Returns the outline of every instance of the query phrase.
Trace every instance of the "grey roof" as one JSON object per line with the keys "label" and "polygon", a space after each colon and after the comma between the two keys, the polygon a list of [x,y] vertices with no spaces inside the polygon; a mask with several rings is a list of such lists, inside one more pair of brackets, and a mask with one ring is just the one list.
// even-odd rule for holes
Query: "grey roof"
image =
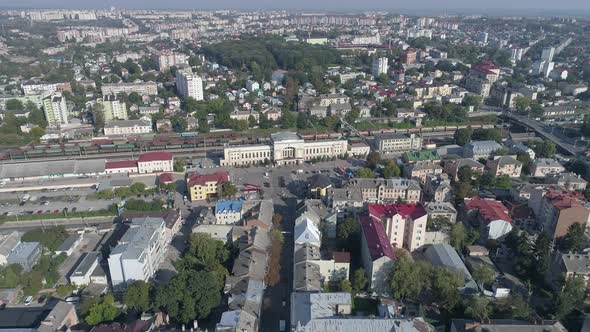
{"label": "grey roof", "polygon": [[38,242],[20,242],[13,250],[8,257],[8,264],[17,263],[27,259],[37,251],[41,251],[41,244]]}
{"label": "grey roof", "polygon": [[327,319],[318,319],[310,321],[301,331],[310,332],[326,332],[330,331],[347,332],[371,331],[390,332],[413,332],[417,331],[424,332],[432,332],[436,329],[420,318],[402,319],[380,318],[331,318]]}
{"label": "grey roof", "polygon": [[362,193],[359,187],[350,186],[346,188],[333,188],[328,191],[332,200],[336,202],[343,201],[349,201],[358,202],[362,201]]}
{"label": "grey roof", "polygon": [[374,136],[376,141],[377,140],[397,139],[409,139],[411,138],[409,134],[401,133],[384,133],[382,134],[377,134]]}
{"label": "grey roof", "polygon": [[60,246],[56,251],[57,252],[62,252],[70,250],[75,244],[75,243],[79,241],[82,236],[82,234],[81,234],[75,233],[77,234],[72,234],[65,239]]}
{"label": "grey roof", "polygon": [[533,165],[537,167],[563,167],[559,162],[553,159],[547,158],[538,158],[533,161]]}
{"label": "grey roof", "polygon": [[320,268],[317,264],[312,261],[305,261],[300,263],[299,263],[294,266],[294,275],[293,286],[295,290],[300,291],[321,291],[321,277]]}
{"label": "grey roof", "polygon": [[375,179],[360,178],[356,178],[349,181],[348,186],[349,187],[369,188],[373,188],[380,185],[384,185],[387,189],[414,190],[421,190],[418,182],[414,180],[398,178],[390,179],[381,179],[383,178]]}
{"label": "grey roof", "polygon": [[294,256],[294,262],[295,264],[309,260],[321,260],[321,255],[320,250],[317,246],[305,243],[300,245],[295,245]]}
{"label": "grey roof", "polygon": [[71,160],[49,161],[42,161],[31,163],[0,164],[0,178],[17,178],[42,177],[60,175],[74,175],[91,174],[104,173],[105,169],[105,159],[95,159],[93,160]]}
{"label": "grey roof", "polygon": [[7,235],[3,236],[1,240],[0,241],[0,255],[3,256],[7,257],[10,253],[17,245],[20,241],[21,235],[18,231],[14,231],[13,232]]}
{"label": "grey roof", "polygon": [[461,332],[473,331],[474,332],[485,332],[483,331],[492,332],[566,332],[567,330],[560,322],[553,320],[542,321],[536,324],[530,322],[511,319],[495,319],[489,320],[483,323],[472,320],[460,319],[452,319],[452,326],[454,326],[454,331]]}
{"label": "grey roof", "polygon": [[442,168],[439,164],[429,161],[419,161],[408,166],[412,169],[412,171],[424,170],[435,169],[433,170],[442,169]]}
{"label": "grey roof", "polygon": [[424,253],[425,257],[434,265],[449,268],[463,274],[465,280],[472,280],[471,276],[465,265],[457,253],[454,248],[447,244],[434,244],[427,247]]}
{"label": "grey roof", "polygon": [[316,174],[314,175],[308,179],[309,185],[310,183],[310,188],[314,189],[317,188],[327,188],[331,186],[332,186],[332,182],[329,177],[323,174]]}
{"label": "grey roof", "polygon": [[271,134],[271,139],[274,143],[275,142],[290,140],[302,140],[302,139],[297,133],[293,132],[279,132]]}
{"label": "grey roof", "polygon": [[158,232],[159,228],[164,226],[164,220],[161,218],[146,217],[133,219],[131,226],[123,236],[116,247],[112,251],[110,255],[122,253],[122,259],[142,260],[145,259],[145,255],[148,250],[158,239]]}
{"label": "grey roof", "polygon": [[70,276],[70,277],[75,276],[82,276],[87,274],[90,270],[96,261],[100,259],[100,253],[98,252],[89,252],[84,254],[84,256],[78,265],[75,269]]}
{"label": "grey roof", "polygon": [[35,330],[41,332],[58,331],[62,326],[60,325],[70,313],[74,310],[74,306],[65,302],[51,297],[44,306],[12,307],[8,307],[0,310],[0,330],[25,331]]}
{"label": "grey roof", "polygon": [[453,205],[449,202],[430,202],[426,204],[425,208],[428,214],[429,213],[457,213],[457,211]]}
{"label": "grey roof", "polygon": [[346,292],[330,293],[293,292],[291,296],[291,324],[295,327],[298,323],[302,326],[306,325],[312,320],[333,317],[338,314],[338,306],[347,305],[352,305],[352,301],[351,294]]}
{"label": "grey roof", "polygon": [[262,280],[265,275],[267,264],[267,258],[266,254],[260,252],[255,250],[247,249],[239,253],[238,257],[235,261],[233,266],[232,275],[238,277],[244,277],[248,276],[254,278]]}
{"label": "grey roof", "polygon": [[151,126],[151,124],[149,121],[141,120],[115,120],[109,122],[105,124],[104,128],[126,127],[143,126]]}
{"label": "grey roof", "polygon": [[222,313],[220,321],[216,327],[216,331],[221,332],[232,331],[254,331],[256,324],[256,317],[249,313],[243,310],[233,310],[231,311],[227,311]]}
{"label": "grey roof", "polygon": [[511,156],[500,156],[496,161],[500,167],[508,165],[522,165],[522,163]]}
{"label": "grey roof", "polygon": [[459,169],[464,166],[469,166],[472,168],[484,168],[484,165],[480,163],[477,161],[467,158],[463,158],[461,159],[457,159],[449,162],[457,164],[457,169]]}
{"label": "grey roof", "polygon": [[578,274],[586,274],[590,273],[590,254],[575,254],[569,253],[571,254],[561,254],[560,258],[566,270],[565,272],[572,272]]}
{"label": "grey roof", "polygon": [[502,148],[502,146],[495,141],[489,140],[485,141],[475,141],[471,142],[466,145],[465,144],[465,149],[470,149],[475,153],[483,153],[492,152]]}
{"label": "grey roof", "polygon": [[563,173],[559,175],[558,176],[557,183],[561,184],[562,183],[581,183],[579,184],[587,183],[587,181],[582,178],[574,173]]}

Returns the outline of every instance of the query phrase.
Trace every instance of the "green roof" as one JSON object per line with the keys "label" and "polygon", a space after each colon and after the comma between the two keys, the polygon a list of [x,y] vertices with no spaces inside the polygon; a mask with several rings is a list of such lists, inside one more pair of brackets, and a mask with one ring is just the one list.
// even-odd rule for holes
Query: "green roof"
{"label": "green roof", "polygon": [[412,162],[421,161],[434,160],[438,160],[441,158],[440,157],[436,151],[437,150],[424,150],[420,151],[416,151],[408,152],[404,153],[403,157],[405,161]]}

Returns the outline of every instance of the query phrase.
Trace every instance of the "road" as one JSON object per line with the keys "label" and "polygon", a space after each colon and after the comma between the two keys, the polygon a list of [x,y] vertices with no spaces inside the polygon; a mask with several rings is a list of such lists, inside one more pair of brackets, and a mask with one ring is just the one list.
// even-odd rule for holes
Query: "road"
{"label": "road", "polygon": [[537,121],[524,116],[517,115],[512,113],[505,113],[509,118],[534,130],[539,134],[544,137],[553,142],[566,151],[572,155],[576,156],[577,155],[585,150],[584,146],[581,145],[575,146],[576,142],[570,138],[562,136],[556,133],[552,133],[549,127]]}

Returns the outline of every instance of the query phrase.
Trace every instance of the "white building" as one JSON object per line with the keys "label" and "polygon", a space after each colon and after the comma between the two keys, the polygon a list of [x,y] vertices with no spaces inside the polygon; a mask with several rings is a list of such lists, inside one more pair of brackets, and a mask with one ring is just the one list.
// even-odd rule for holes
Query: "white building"
{"label": "white building", "polygon": [[101,254],[98,252],[88,252],[81,261],[69,277],[70,283],[79,286],[89,285],[90,283],[99,284],[109,284],[105,273],[99,265],[100,258]]}
{"label": "white building", "polygon": [[408,151],[416,150],[420,150],[422,146],[422,139],[419,135],[413,134],[405,134],[389,133],[387,134],[381,134],[375,135],[375,146],[380,152],[387,153],[400,153]]}
{"label": "white building", "polygon": [[167,152],[159,151],[157,152],[149,152],[141,154],[137,162],[138,170],[138,174],[144,174],[158,172],[174,172],[174,158],[172,153]]}
{"label": "white building", "polygon": [[550,62],[552,62],[556,51],[554,47],[547,47],[542,50],[541,61]]}
{"label": "white building", "polygon": [[178,93],[185,98],[189,98],[190,97],[198,101],[204,100],[203,89],[203,83],[201,77],[195,74],[182,71],[178,71],[175,80],[176,85]]}
{"label": "white building", "polygon": [[215,217],[217,221],[217,224],[235,224],[242,219],[243,200],[224,200],[222,201],[217,201],[215,208]]}
{"label": "white building", "polygon": [[61,94],[55,94],[43,100],[43,107],[48,126],[53,127],[69,123],[68,118],[68,114],[66,100]]}
{"label": "white building", "polygon": [[258,82],[252,80],[248,80],[246,83],[246,87],[248,91],[252,92],[256,91],[260,89],[260,86]]}
{"label": "white building", "polygon": [[136,135],[150,133],[152,132],[152,126],[151,122],[143,120],[115,120],[107,123],[104,127],[104,133],[106,136],[117,135]]}
{"label": "white building", "polygon": [[159,52],[156,56],[157,62],[158,60],[158,65],[159,71],[164,71],[168,70],[171,66],[188,65],[188,56],[180,53],[173,52],[168,50],[168,51]]}
{"label": "white building", "polygon": [[380,58],[376,58],[373,60],[372,69],[372,73],[375,78],[376,78],[382,74],[387,74],[388,72],[388,58],[384,57],[378,57]]}
{"label": "white building", "polygon": [[107,122],[114,120],[128,120],[127,108],[125,102],[119,100],[117,96],[113,95],[105,95],[104,98],[96,100],[98,104],[102,105],[103,109],[104,119]]}
{"label": "white building", "polygon": [[148,281],[156,272],[165,255],[166,249],[166,229],[164,220],[161,218],[147,218],[133,219],[132,223],[115,248],[111,251],[108,262],[111,277],[112,285],[115,290],[120,290],[125,288],[127,284],[136,280]]}
{"label": "white building", "polygon": [[301,164],[306,160],[323,157],[331,158],[345,155],[348,151],[348,142],[345,140],[328,140],[306,141],[294,132],[280,132],[271,134],[271,145],[259,145],[229,146],[224,148],[224,157],[220,162],[222,166],[248,165],[272,161],[279,166],[293,164]]}
{"label": "white building", "polygon": [[103,84],[101,89],[103,96],[111,94],[113,95],[117,95],[121,93],[124,93],[128,95],[133,92],[135,92],[142,96],[146,96],[157,95],[158,92],[156,83],[152,82],[140,82],[136,83],[123,83],[107,84]]}

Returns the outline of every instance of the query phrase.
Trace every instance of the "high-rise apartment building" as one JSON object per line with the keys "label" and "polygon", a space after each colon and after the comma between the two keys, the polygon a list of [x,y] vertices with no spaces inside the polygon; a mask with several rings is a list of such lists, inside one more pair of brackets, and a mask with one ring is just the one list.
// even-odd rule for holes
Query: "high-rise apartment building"
{"label": "high-rise apartment building", "polygon": [[190,97],[198,101],[202,100],[204,99],[203,92],[203,84],[202,80],[198,75],[191,73],[183,71],[178,71],[175,80],[178,93],[185,98],[189,98]]}
{"label": "high-rise apartment building", "polygon": [[542,50],[541,61],[550,62],[552,62],[555,54],[555,48],[553,47],[547,47]]}
{"label": "high-rise apartment building", "polygon": [[68,124],[68,114],[66,100],[61,94],[54,94],[43,100],[43,107],[48,126],[53,127],[58,126],[62,124]]}
{"label": "high-rise apartment building", "polygon": [[384,57],[378,57],[380,58],[375,58],[373,61],[372,69],[372,73],[375,78],[381,75],[382,74],[387,74],[388,72],[388,58]]}
{"label": "high-rise apartment building", "polygon": [[104,121],[108,122],[114,120],[128,120],[127,108],[125,102],[119,100],[117,96],[113,95],[107,95],[103,98],[97,100],[97,103],[103,106]]}
{"label": "high-rise apartment building", "polygon": [[158,67],[160,71],[167,71],[170,67],[175,66],[184,65],[188,65],[188,56],[168,50],[169,51],[163,51],[156,54],[155,56],[158,63]]}

